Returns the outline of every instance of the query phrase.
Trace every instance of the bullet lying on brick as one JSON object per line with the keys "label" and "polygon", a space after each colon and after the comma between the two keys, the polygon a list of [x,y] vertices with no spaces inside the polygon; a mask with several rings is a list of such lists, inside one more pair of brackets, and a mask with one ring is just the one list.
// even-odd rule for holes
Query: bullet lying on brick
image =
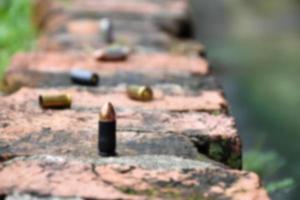
{"label": "bullet lying on brick", "polygon": [[66,94],[59,94],[57,95],[40,95],[39,98],[39,103],[41,107],[47,109],[47,108],[58,109],[70,108],[72,103],[72,99],[70,95]]}
{"label": "bullet lying on brick", "polygon": [[95,51],[94,56],[96,60],[103,61],[122,61],[126,60],[130,52],[129,48],[125,46],[117,45],[113,45],[106,47],[106,48]]}
{"label": "bullet lying on brick", "polygon": [[139,101],[149,101],[153,100],[153,92],[151,88],[147,86],[133,85],[129,85],[127,88],[127,94],[131,99]]}
{"label": "bullet lying on brick", "polygon": [[105,103],[102,107],[99,116],[99,131],[98,146],[99,154],[104,157],[113,156],[117,155],[116,154],[116,116],[114,108],[112,104],[110,103]]}
{"label": "bullet lying on brick", "polygon": [[114,31],[113,24],[111,20],[107,18],[104,18],[100,20],[100,25],[99,23],[100,27],[101,33],[102,38],[105,43],[110,44],[114,42]]}
{"label": "bullet lying on brick", "polygon": [[99,82],[99,76],[95,73],[91,72],[87,70],[79,69],[74,69],[70,71],[71,81],[76,84],[82,85],[93,86],[97,86]]}

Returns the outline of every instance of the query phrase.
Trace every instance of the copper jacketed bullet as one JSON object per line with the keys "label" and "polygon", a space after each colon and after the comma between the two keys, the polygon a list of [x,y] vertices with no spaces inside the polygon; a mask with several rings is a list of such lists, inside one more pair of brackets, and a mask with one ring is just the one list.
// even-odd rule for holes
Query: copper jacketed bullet
{"label": "copper jacketed bullet", "polygon": [[153,92],[151,88],[147,86],[133,85],[131,85],[127,87],[127,94],[131,99],[139,101],[149,101],[153,100]]}
{"label": "copper jacketed bullet", "polygon": [[49,109],[60,109],[69,108],[71,107],[72,99],[70,95],[66,94],[60,94],[56,95],[40,95],[39,98],[39,103],[42,108]]}
{"label": "copper jacketed bullet", "polygon": [[90,86],[97,86],[99,82],[99,76],[95,73],[86,70],[78,69],[75,69],[71,70],[70,74],[72,82],[76,84]]}
{"label": "copper jacketed bullet", "polygon": [[119,45],[112,45],[105,48],[95,51],[94,55],[95,59],[102,61],[121,61],[126,60],[128,56],[130,51],[128,47]]}
{"label": "copper jacketed bullet", "polygon": [[107,18],[104,18],[100,20],[100,26],[101,34],[102,38],[105,43],[110,44],[114,42],[114,31],[113,24],[111,20]]}
{"label": "copper jacketed bullet", "polygon": [[99,154],[102,156],[106,157],[111,156],[116,156],[116,116],[114,108],[112,104],[111,103],[107,103],[102,106],[99,116],[99,127],[98,146]]}

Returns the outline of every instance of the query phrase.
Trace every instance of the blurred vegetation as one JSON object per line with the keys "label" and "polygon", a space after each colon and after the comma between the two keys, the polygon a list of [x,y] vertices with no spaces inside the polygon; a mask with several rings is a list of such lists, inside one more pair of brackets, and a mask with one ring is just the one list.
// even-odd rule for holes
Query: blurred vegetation
{"label": "blurred vegetation", "polygon": [[[230,74],[229,78],[234,77],[238,91],[234,99],[239,98],[240,102],[250,114],[254,121],[254,125],[258,132],[247,132],[243,137],[254,141],[247,148],[248,152],[245,157],[246,167],[260,174],[264,179],[270,192],[295,185],[293,199],[298,199],[297,192],[300,188],[300,162],[298,158],[300,134],[299,112],[300,104],[300,77],[300,25],[299,21],[300,1],[292,0],[276,0],[272,1],[248,0],[241,0],[222,1],[214,0],[218,5],[222,2],[226,18],[224,22],[219,18],[220,23],[226,23],[227,31],[219,30],[211,34],[215,37],[209,38],[209,34],[201,38],[207,45],[212,59],[226,68],[225,73]],[[263,148],[255,149],[255,143],[261,143],[262,133],[265,140]],[[208,23],[203,29],[207,30],[211,26],[218,27]],[[207,0],[210,5],[212,1]],[[232,107],[236,106],[231,103]]]}
{"label": "blurred vegetation", "polygon": [[31,11],[30,0],[0,0],[0,76],[1,78],[6,67],[9,63],[11,56],[18,51],[28,50],[33,47],[33,43],[36,33],[34,28],[31,23]]}
{"label": "blurred vegetation", "polygon": [[264,184],[267,190],[271,196],[280,194],[284,192],[287,193],[291,191],[295,186],[295,182],[293,178],[284,178],[278,179],[278,174],[282,168],[286,163],[284,159],[277,154],[276,152],[272,151],[266,152],[260,149],[261,148],[257,148],[252,150],[247,151],[244,155],[244,169],[248,171],[252,171],[256,173],[264,180]]}

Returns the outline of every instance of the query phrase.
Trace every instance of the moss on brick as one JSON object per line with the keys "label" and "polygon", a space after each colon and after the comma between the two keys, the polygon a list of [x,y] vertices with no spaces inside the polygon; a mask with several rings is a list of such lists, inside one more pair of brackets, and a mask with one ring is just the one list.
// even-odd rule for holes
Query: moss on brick
{"label": "moss on brick", "polygon": [[209,154],[208,152],[209,157],[210,157],[218,161],[221,161],[223,157],[224,153],[224,149],[223,149],[222,145],[217,142],[213,142],[215,143],[211,143],[209,147]]}

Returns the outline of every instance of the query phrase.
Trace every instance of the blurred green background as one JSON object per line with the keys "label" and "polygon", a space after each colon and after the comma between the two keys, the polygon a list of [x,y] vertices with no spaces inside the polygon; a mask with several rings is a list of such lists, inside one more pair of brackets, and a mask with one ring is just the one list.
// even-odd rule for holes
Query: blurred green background
{"label": "blurred green background", "polygon": [[[300,77],[300,1],[294,0],[274,0],[270,1],[252,0],[190,0],[192,14],[196,30],[196,37],[207,46],[208,55],[215,72],[221,81],[230,102],[232,113],[236,118],[238,127],[244,143],[244,165],[245,169],[257,172],[262,178],[273,199],[297,199],[297,193],[300,189],[298,183],[300,179],[300,163],[298,159],[300,132],[300,123],[298,115],[300,104]],[[36,31],[30,22],[31,14],[29,0],[0,0],[0,77],[13,54],[18,51],[28,50],[34,47],[34,40],[36,36]]]}
{"label": "blurred green background", "polygon": [[196,37],[206,45],[209,57],[230,102],[232,113],[236,118],[238,127],[243,140],[245,153],[244,164],[246,169],[258,172],[263,177],[264,182],[274,199],[298,199],[297,193],[300,189],[298,183],[300,179],[300,162],[298,158],[300,150],[298,142],[300,138],[300,120],[299,116],[300,100],[300,9],[300,1],[294,0],[274,0],[270,1],[252,0],[191,0],[193,17],[196,28]]}
{"label": "blurred green background", "polygon": [[31,8],[29,2],[31,0],[0,0],[0,76],[2,77],[4,71],[9,62],[11,57],[14,53],[18,51],[27,50],[33,47],[33,44],[35,36],[35,30],[30,22]]}

